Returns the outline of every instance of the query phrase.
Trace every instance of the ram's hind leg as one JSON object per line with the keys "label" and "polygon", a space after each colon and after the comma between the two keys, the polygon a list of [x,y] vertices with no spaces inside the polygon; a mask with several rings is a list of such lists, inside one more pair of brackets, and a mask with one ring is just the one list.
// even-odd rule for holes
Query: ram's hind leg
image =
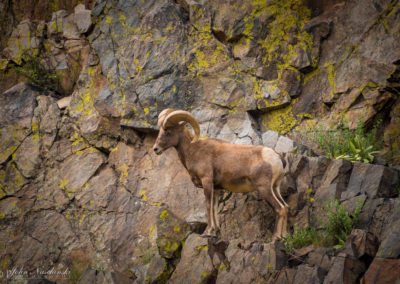
{"label": "ram's hind leg", "polygon": [[274,182],[273,187],[273,191],[275,195],[280,202],[284,207],[283,214],[282,226],[282,230],[281,237],[286,237],[287,233],[287,226],[288,210],[289,206],[288,205],[284,200],[281,195],[280,190],[280,186],[282,179],[282,177],[280,177]]}
{"label": "ram's hind leg", "polygon": [[276,214],[276,221],[275,228],[273,236],[273,240],[275,240],[282,237],[282,231],[286,229],[284,229],[285,213],[287,212],[287,208],[282,204],[276,196],[272,185],[270,181],[263,180],[265,181],[261,184],[257,184],[257,190],[259,191],[261,198],[262,198],[268,202],[271,206]]}

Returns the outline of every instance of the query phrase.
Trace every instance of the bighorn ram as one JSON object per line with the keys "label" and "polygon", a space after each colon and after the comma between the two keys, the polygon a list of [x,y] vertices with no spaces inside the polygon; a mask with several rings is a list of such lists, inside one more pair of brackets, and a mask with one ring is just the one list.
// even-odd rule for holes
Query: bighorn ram
{"label": "bighorn ram", "polygon": [[[217,204],[216,189],[223,189],[242,193],[257,190],[262,198],[269,203],[277,214],[277,219],[273,239],[284,237],[286,233],[288,208],[280,193],[280,184],[284,175],[283,162],[279,154],[265,146],[237,145],[214,139],[199,140],[200,130],[198,122],[193,115],[186,111],[169,109],[165,109],[159,114],[158,121],[159,133],[153,149],[158,156],[165,150],[174,146],[182,163],[188,171],[195,186],[203,188],[206,200],[208,220],[208,225],[203,235],[207,237],[216,237],[219,227],[215,215],[215,208]],[[186,122],[190,124],[194,131],[194,135],[185,126]]]}

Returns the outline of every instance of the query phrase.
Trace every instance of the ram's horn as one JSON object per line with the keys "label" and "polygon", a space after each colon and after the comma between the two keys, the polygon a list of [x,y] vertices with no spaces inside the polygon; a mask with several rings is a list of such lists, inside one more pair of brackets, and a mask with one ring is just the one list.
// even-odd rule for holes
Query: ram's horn
{"label": "ram's horn", "polygon": [[[166,117],[163,122],[163,128],[165,129],[176,125],[183,121],[189,123],[192,127],[194,131],[194,137],[191,142],[195,142],[199,139],[200,135],[200,129],[199,124],[195,117],[190,113],[186,111],[180,110],[175,110],[177,111],[170,112]],[[159,118],[161,115],[164,111],[160,114]]]}
{"label": "ram's horn", "polygon": [[162,111],[161,112],[158,117],[158,124],[157,122],[158,128],[161,128],[163,125],[165,119],[168,115],[169,114],[173,112],[175,110],[171,109],[165,109]]}

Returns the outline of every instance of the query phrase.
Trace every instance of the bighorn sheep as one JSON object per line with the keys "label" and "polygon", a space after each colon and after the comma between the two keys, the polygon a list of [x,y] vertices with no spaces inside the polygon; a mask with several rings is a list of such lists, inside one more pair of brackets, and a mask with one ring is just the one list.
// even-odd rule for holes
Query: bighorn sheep
{"label": "bighorn sheep", "polygon": [[[154,152],[159,155],[165,150],[174,146],[182,163],[190,175],[193,183],[197,187],[203,188],[206,200],[208,221],[208,225],[202,236],[216,238],[219,228],[215,215],[217,189],[225,189],[232,192],[243,193],[257,190],[262,198],[269,203],[277,214],[277,218],[273,239],[284,237],[286,234],[288,206],[281,196],[280,191],[280,184],[284,174],[284,165],[280,155],[268,147],[247,145],[237,145],[215,139],[209,139],[199,140],[200,130],[198,122],[193,115],[186,111],[169,109],[165,109],[159,114],[158,121],[159,133],[153,148]],[[185,126],[186,122],[190,124],[194,131],[194,135]]]}

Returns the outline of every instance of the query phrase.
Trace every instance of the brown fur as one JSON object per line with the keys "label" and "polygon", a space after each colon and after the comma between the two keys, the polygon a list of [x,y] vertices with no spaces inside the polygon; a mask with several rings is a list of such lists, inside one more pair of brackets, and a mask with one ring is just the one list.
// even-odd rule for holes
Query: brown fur
{"label": "brown fur", "polygon": [[182,163],[189,173],[195,186],[203,188],[206,199],[208,218],[208,226],[204,234],[207,236],[215,236],[219,230],[215,216],[215,194],[214,189],[225,189],[235,192],[248,192],[257,190],[262,198],[266,200],[273,208],[277,215],[277,220],[274,238],[283,237],[286,233],[286,228],[288,208],[280,194],[279,188],[284,172],[281,157],[271,149],[263,146],[242,145],[238,145],[215,139],[208,139],[191,142],[193,137],[189,130],[183,125],[177,125],[168,129],[161,128],[153,149],[158,154],[170,147],[175,147]]}

